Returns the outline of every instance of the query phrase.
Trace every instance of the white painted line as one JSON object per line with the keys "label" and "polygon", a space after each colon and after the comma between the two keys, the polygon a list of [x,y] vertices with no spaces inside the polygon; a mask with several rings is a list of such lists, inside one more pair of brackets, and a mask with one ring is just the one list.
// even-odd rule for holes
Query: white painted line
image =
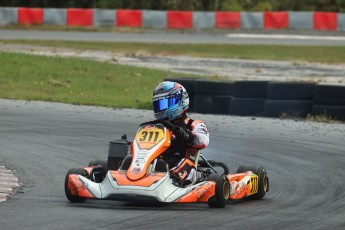
{"label": "white painted line", "polygon": [[229,34],[225,36],[229,38],[251,38],[274,39],[287,39],[306,40],[322,40],[341,41],[345,41],[345,36],[318,36],[298,35],[286,35],[266,34]]}
{"label": "white painted line", "polygon": [[6,176],[0,175],[0,180],[15,180],[15,177],[9,174],[8,175],[10,176]]}
{"label": "white painted line", "polygon": [[15,177],[13,174],[9,173],[1,173],[0,171],[0,177]]}
{"label": "white painted line", "polygon": [[12,172],[10,170],[4,169],[0,169],[0,173],[5,173],[6,175],[6,173],[10,174]]}
{"label": "white painted line", "polygon": [[10,194],[5,193],[0,193],[0,199],[4,199]]}
{"label": "white painted line", "polygon": [[12,193],[12,189],[10,188],[4,188],[0,187],[0,192],[3,193]]}
{"label": "white painted line", "polygon": [[16,178],[9,178],[11,179],[5,178],[0,178],[0,182],[11,183],[17,183],[18,181],[18,179]]}
{"label": "white painted line", "polygon": [[18,186],[20,185],[17,183],[2,182],[1,182],[0,183],[0,187],[5,187],[7,188],[10,187],[12,188]]}

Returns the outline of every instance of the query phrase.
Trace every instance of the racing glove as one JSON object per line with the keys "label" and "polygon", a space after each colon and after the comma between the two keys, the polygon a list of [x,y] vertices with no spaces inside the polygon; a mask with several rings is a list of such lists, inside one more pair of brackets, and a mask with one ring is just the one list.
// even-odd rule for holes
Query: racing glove
{"label": "racing glove", "polygon": [[186,143],[189,144],[193,143],[194,137],[194,136],[190,130],[186,129],[183,128],[179,126],[174,126],[176,127],[172,130],[173,134],[177,137],[177,139]]}

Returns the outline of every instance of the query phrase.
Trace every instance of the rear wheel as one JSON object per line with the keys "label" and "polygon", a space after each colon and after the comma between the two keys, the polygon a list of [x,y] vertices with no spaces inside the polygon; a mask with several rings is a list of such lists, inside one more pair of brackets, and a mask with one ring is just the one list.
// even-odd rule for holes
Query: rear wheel
{"label": "rear wheel", "polygon": [[258,182],[258,193],[257,193],[252,196],[250,196],[254,199],[262,199],[265,195],[268,190],[269,192],[269,180],[265,169],[261,166],[248,166],[240,165],[237,171],[237,173],[248,172],[246,171],[251,171],[258,176],[259,181]]}
{"label": "rear wheel", "polygon": [[77,203],[81,203],[86,201],[86,198],[73,195],[72,195],[71,191],[68,186],[68,176],[71,174],[75,174],[84,176],[88,177],[87,173],[84,169],[80,168],[71,168],[67,173],[65,180],[65,193],[67,198],[70,202]]}
{"label": "rear wheel", "polygon": [[224,208],[230,195],[230,186],[229,181],[226,175],[222,173],[214,173],[209,176],[206,180],[209,181],[213,181],[216,183],[215,190],[215,196],[211,197],[208,201],[208,205],[212,208]]}
{"label": "rear wheel", "polygon": [[[215,168],[219,167],[223,169],[220,171],[227,175],[229,174],[229,169],[227,165],[222,162],[215,161],[211,160],[208,160],[208,163],[213,167]],[[208,164],[203,160],[199,160],[198,163],[198,167],[206,168],[210,168]],[[219,172],[218,169],[217,172]]]}

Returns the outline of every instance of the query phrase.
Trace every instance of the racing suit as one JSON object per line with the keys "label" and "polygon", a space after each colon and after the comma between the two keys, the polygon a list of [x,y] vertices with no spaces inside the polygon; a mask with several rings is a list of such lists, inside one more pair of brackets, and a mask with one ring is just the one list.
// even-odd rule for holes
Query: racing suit
{"label": "racing suit", "polygon": [[206,125],[203,121],[199,120],[192,120],[185,113],[179,118],[175,119],[172,123],[176,126],[176,130],[172,130],[172,137],[177,141],[172,144],[176,146],[172,150],[167,152],[163,154],[163,159],[168,163],[171,175],[175,179],[182,185],[187,185],[193,183],[196,179],[196,167],[195,165],[197,157],[198,150],[203,149],[209,144],[209,134]]}

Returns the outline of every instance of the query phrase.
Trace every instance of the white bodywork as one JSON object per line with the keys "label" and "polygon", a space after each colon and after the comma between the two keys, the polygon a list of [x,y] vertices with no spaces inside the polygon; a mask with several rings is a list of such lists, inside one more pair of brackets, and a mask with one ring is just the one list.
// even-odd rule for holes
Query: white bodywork
{"label": "white bodywork", "polygon": [[96,198],[101,199],[106,199],[128,201],[137,201],[136,197],[141,197],[140,201],[146,201],[145,197],[149,201],[156,200],[160,202],[167,202],[165,203],[173,202],[182,197],[194,189],[196,187],[202,185],[207,182],[201,182],[192,186],[185,188],[181,188],[174,185],[171,181],[170,177],[168,173],[157,182],[148,187],[138,186],[120,186],[115,180],[109,170],[104,180],[100,183],[95,183],[84,177],[80,175],[78,175],[80,179],[85,186]]}

